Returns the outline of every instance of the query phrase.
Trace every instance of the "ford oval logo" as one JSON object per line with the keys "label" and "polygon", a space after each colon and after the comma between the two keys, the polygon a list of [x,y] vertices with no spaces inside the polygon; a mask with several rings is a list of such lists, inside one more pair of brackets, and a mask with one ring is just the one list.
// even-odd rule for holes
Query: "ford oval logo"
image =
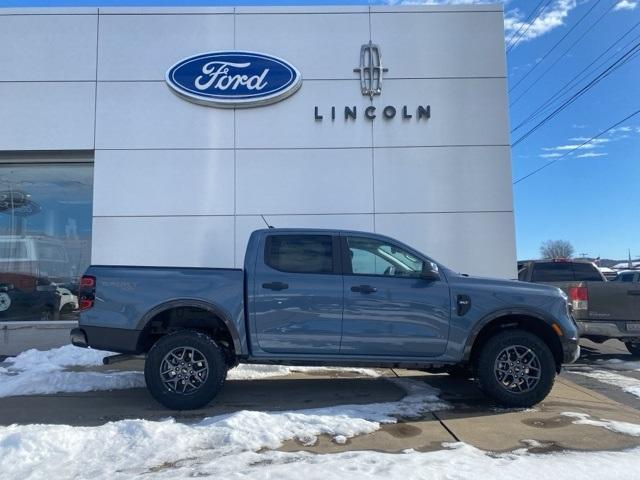
{"label": "ford oval logo", "polygon": [[281,100],[294,93],[301,85],[302,79],[298,70],[280,58],[260,53],[244,51],[223,51],[206,53],[187,58],[177,63],[167,71],[166,80],[171,89],[187,100],[198,103],[220,107],[248,107],[269,104]]}

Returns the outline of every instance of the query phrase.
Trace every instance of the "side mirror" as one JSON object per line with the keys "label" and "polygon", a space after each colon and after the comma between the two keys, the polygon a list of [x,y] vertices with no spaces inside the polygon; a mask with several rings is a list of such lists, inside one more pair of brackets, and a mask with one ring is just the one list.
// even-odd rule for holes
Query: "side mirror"
{"label": "side mirror", "polygon": [[439,280],[440,278],[439,272],[437,264],[430,262],[423,262],[421,276],[423,279],[432,281]]}

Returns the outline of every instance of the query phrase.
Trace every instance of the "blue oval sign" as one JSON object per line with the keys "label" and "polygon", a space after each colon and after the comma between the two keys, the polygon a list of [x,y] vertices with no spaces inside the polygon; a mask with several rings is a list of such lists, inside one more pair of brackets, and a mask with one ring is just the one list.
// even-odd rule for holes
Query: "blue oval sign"
{"label": "blue oval sign", "polygon": [[220,107],[248,107],[268,104],[281,100],[294,93],[301,85],[302,79],[298,70],[280,58],[260,53],[243,51],[225,51],[200,54],[180,61],[168,70],[166,76],[167,83],[176,93],[190,101]]}

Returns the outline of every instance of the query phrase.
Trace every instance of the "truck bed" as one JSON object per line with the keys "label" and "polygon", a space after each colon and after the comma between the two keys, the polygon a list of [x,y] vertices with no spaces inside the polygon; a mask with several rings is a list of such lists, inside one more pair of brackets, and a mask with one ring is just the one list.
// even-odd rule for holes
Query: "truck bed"
{"label": "truck bed", "polygon": [[[137,340],[148,319],[156,312],[165,309],[168,305],[179,306],[181,302],[200,303],[206,308],[215,301],[218,309],[215,313],[228,320],[234,327],[237,333],[236,338],[245,339],[244,298],[244,272],[240,269],[172,267],[121,266],[102,266],[98,265],[89,267],[85,275],[96,277],[98,295],[95,300],[94,307],[83,313],[83,325],[92,346],[98,348],[122,344],[121,353],[137,352],[138,348]],[[242,345],[240,351],[245,351],[247,345]],[[113,340],[114,335],[118,336],[117,341]]]}

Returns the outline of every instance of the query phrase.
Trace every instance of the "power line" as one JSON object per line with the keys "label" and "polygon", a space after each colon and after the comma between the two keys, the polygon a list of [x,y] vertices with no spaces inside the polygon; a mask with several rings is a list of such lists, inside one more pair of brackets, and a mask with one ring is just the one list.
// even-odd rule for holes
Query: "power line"
{"label": "power line", "polygon": [[626,52],[617,60],[603,71],[584,87],[573,95],[528,131],[515,141],[511,146],[514,147],[523,141],[545,124],[574,102],[592,88],[600,81],[605,78],[633,58],[640,49],[640,42],[639,42]]}
{"label": "power line", "polygon": [[600,137],[611,130],[617,127],[628,120],[639,114],[640,114],[640,110],[637,110],[594,136],[590,138],[581,144],[568,151],[564,154],[557,158],[548,162],[542,166],[527,174],[513,182],[513,185],[515,185],[562,159],[570,155],[577,150],[588,144],[594,140]]}
{"label": "power line", "polygon": [[541,58],[538,62],[534,64],[532,68],[514,85],[509,89],[509,93],[516,88],[549,56],[555,49],[558,46],[562,43],[567,36],[571,34],[576,27],[587,17],[600,2],[602,0],[596,0],[589,10],[559,39]]}
{"label": "power line", "polygon": [[[532,17],[534,14],[540,7],[545,0],[541,0],[530,13],[526,19],[522,22],[518,31],[511,35],[511,37],[507,40],[507,44],[506,49],[507,53],[515,46],[522,37],[529,29],[532,25],[535,20],[542,14],[551,0],[547,0],[543,8],[538,13],[533,19]],[[527,26],[525,32],[522,31],[525,26]],[[517,39],[513,40],[517,35]]]}
{"label": "power line", "polygon": [[[636,28],[640,25],[640,21],[628,30],[585,67],[562,87],[541,105],[534,110],[531,114],[510,131],[511,133],[515,132],[531,120],[536,117],[558,98],[571,89],[574,85],[578,83],[602,66],[613,57],[615,53],[611,55],[593,69],[589,70],[593,65],[611,50]],[[636,36],[621,48],[625,48],[638,39],[640,36]]]}
{"label": "power line", "polygon": [[566,54],[570,51],[593,29],[607,14],[611,12],[619,0],[614,0],[608,9],[593,23],[565,50],[560,55],[553,63],[526,88],[509,106],[511,107],[518,103],[518,101],[538,83],[558,62],[564,58]]}

